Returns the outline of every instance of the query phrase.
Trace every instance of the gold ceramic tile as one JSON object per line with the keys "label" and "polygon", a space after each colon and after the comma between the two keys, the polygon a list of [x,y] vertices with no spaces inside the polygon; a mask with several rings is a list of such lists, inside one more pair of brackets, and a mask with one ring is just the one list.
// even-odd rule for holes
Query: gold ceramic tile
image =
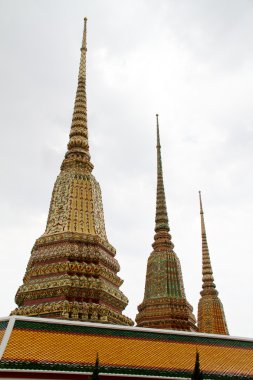
{"label": "gold ceramic tile", "polygon": [[98,351],[100,359],[102,365],[130,367],[175,369],[188,370],[192,370],[195,360],[195,353],[197,347],[200,354],[201,360],[201,367],[203,371],[215,371],[223,373],[228,372],[228,368],[235,373],[240,372],[240,374],[253,374],[252,364],[253,356],[252,350],[237,348],[202,345],[196,346],[196,344],[134,339],[130,338],[112,337],[53,332],[21,330],[14,330],[9,341],[8,345],[4,354],[4,359],[58,362],[92,364]]}

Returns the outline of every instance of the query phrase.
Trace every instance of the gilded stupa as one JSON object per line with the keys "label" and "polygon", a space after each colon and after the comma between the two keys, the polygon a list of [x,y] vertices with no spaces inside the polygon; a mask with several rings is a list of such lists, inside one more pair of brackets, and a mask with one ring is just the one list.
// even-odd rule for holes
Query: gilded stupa
{"label": "gilded stupa", "polygon": [[125,325],[133,325],[133,321],[122,314],[129,300],[119,289],[123,281],[117,274],[120,269],[119,263],[115,258],[116,251],[108,241],[105,228],[101,192],[99,184],[92,174],[93,167],[90,158],[88,139],[86,90],[86,84],[87,20],[85,17],[77,88],[67,152],[61,166],[61,170],[56,180],[53,191],[45,233],[35,242],[23,281],[17,292],[15,300],[18,306],[11,315],[37,316],[51,318],[57,318]]}
{"label": "gilded stupa", "polygon": [[213,274],[209,252],[206,233],[203,208],[201,196],[201,192],[199,192],[200,208],[201,225],[202,245],[202,286],[201,297],[198,304],[198,328],[199,332],[203,332],[207,333],[229,335],[224,311],[222,303],[219,298],[214,281]]}
{"label": "gilded stupa", "polygon": [[138,307],[138,313],[136,317],[137,326],[142,327],[166,329],[190,331],[196,331],[197,329],[192,307],[186,299],[180,263],[178,258],[173,249],[174,247],[170,233],[167,211],[164,187],[162,165],[158,115],[156,115],[157,131],[157,187],[156,204],[155,233],[154,237],[153,250],[148,259],[146,277],[145,289],[143,302]]}

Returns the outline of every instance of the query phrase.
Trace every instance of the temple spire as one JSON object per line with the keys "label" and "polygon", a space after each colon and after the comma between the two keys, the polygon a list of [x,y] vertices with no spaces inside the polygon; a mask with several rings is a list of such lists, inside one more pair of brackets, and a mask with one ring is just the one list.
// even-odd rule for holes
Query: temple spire
{"label": "temple spire", "polygon": [[87,112],[86,82],[86,64],[87,42],[87,18],[84,18],[84,26],[81,50],[80,64],[79,65],[78,81],[75,100],[73,114],[68,146],[68,150],[66,154],[62,165],[62,169],[72,167],[78,162],[87,172],[92,172],[93,166],[90,161],[90,157],[88,141]]}
{"label": "temple spire", "polygon": [[223,334],[227,335],[228,332],[223,306],[218,296],[218,291],[216,290],[216,286],[214,282],[213,274],[207,241],[206,231],[204,217],[203,205],[202,203],[201,192],[199,191],[200,212],[201,224],[202,255],[202,286],[201,297],[199,301],[198,308],[198,327],[200,332],[203,332],[217,334]]}
{"label": "temple spire", "polygon": [[155,230],[154,243],[152,244],[153,250],[148,259],[146,277],[145,289],[143,302],[138,307],[138,313],[136,317],[137,326],[142,327],[192,331],[196,331],[195,318],[192,312],[192,307],[186,300],[181,269],[179,259],[173,250],[174,246],[171,240],[170,230],[168,220],[163,178],[159,124],[158,114],[156,115],[157,159],[157,182],[156,205]]}
{"label": "temple spire", "polygon": [[24,279],[16,294],[16,302],[18,306],[11,314],[95,322],[125,325],[133,325],[132,321],[122,314],[128,302],[127,298],[120,289],[123,281],[118,275],[120,267],[116,257],[116,250],[109,242],[106,234],[101,190],[98,182],[92,173],[93,166],[90,161],[87,126],[86,81],[87,23],[85,17],[77,88],[68,148],[59,173],[56,180],[52,194],[46,229],[43,235],[37,239],[33,248]]}
{"label": "temple spire", "polygon": [[203,283],[202,286],[203,290],[208,289],[208,293],[211,293],[210,292],[215,295],[218,295],[218,293],[216,289],[215,290],[216,286],[214,283],[213,273],[210,258],[208,246],[207,241],[205,225],[203,207],[202,203],[201,192],[199,191],[200,210],[201,224],[202,249],[202,279]]}
{"label": "temple spire", "polygon": [[163,248],[168,248],[173,249],[174,246],[171,240],[171,236],[169,233],[170,229],[169,227],[167,211],[163,177],[162,163],[161,152],[160,135],[159,126],[159,116],[160,115],[156,114],[156,121],[157,143],[157,182],[156,205],[155,228],[156,233],[154,237],[155,242],[153,243],[153,247],[160,248],[165,247]]}

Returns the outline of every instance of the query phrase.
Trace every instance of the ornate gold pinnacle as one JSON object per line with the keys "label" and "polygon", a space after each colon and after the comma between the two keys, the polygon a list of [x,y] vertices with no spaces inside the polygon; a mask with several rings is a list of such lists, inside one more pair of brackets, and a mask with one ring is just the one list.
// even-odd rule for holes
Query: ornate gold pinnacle
{"label": "ornate gold pinnacle", "polygon": [[218,291],[216,290],[216,286],[214,282],[213,274],[209,252],[207,241],[205,225],[203,208],[201,196],[201,192],[199,191],[200,210],[201,224],[202,248],[202,286],[201,297],[199,301],[198,308],[198,328],[200,332],[203,332],[217,334],[223,334],[228,335],[228,330],[224,313],[223,306],[218,296]]}
{"label": "ornate gold pinnacle", "polygon": [[79,67],[78,82],[75,101],[73,114],[67,153],[66,152],[65,158],[62,164],[62,169],[75,167],[79,164],[80,167],[88,173],[92,172],[93,166],[90,161],[90,157],[88,141],[87,112],[86,83],[86,64],[87,42],[87,18],[84,18],[84,27],[81,51],[80,63]]}
{"label": "ornate gold pinnacle", "polygon": [[154,239],[153,248],[158,250],[169,249],[173,249],[174,246],[171,240],[171,235],[169,234],[170,228],[169,228],[167,211],[165,193],[164,189],[163,176],[162,164],[161,153],[160,136],[159,129],[159,121],[158,114],[156,114],[157,143],[157,185],[156,206],[155,229],[156,235],[155,233]]}
{"label": "ornate gold pinnacle", "polygon": [[160,328],[177,330],[196,331],[195,320],[191,306],[186,300],[180,263],[178,258],[173,250],[174,246],[171,238],[167,212],[166,202],[163,179],[160,138],[158,114],[156,116],[157,140],[157,185],[156,204],[155,233],[153,247],[153,251],[149,257],[147,267],[145,290],[143,302],[138,307],[139,312],[136,317],[137,326],[143,327]]}
{"label": "ornate gold pinnacle", "polygon": [[133,325],[133,321],[121,314],[129,301],[119,288],[123,282],[117,275],[120,269],[118,262],[115,258],[116,251],[109,243],[106,235],[101,192],[99,184],[91,173],[93,168],[90,159],[88,140],[86,88],[87,19],[85,17],[77,88],[70,134],[67,152],[61,166],[61,171],[54,185],[46,229],[44,234],[35,242],[27,268],[23,283],[17,291],[16,300],[18,307],[11,314],[69,319],[126,325]]}

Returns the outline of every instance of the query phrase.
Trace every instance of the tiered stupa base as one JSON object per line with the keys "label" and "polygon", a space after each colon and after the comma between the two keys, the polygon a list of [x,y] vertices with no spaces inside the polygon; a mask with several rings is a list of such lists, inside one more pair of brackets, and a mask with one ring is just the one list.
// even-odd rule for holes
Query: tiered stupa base
{"label": "tiered stupa base", "polygon": [[121,314],[127,304],[127,299],[119,289],[122,281],[116,274],[120,269],[117,261],[114,257],[115,251],[111,245],[97,236],[87,235],[69,232],[44,236],[36,241],[27,269],[23,284],[19,289],[16,296],[16,302],[19,307],[13,311],[11,315],[23,315],[50,318],[57,318],[125,325],[133,325],[133,321]]}
{"label": "tiered stupa base", "polygon": [[162,329],[167,329],[183,331],[196,331],[195,318],[192,312],[192,307],[185,299],[159,298],[161,299],[144,301],[138,308],[139,313],[136,318],[136,322],[138,327],[142,327]]}

